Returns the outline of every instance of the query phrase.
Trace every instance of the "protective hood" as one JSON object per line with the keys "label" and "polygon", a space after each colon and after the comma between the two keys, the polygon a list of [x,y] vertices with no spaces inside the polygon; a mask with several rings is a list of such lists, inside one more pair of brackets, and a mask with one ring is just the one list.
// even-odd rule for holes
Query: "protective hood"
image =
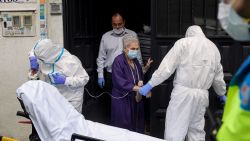
{"label": "protective hood", "polygon": [[34,48],[34,52],[35,54],[38,58],[39,59],[45,62],[45,63],[49,63],[53,64],[54,63],[58,60],[62,53],[63,49],[63,47],[55,44],[49,39],[44,39],[40,41],[39,41],[35,47]]}
{"label": "protective hood", "polygon": [[192,37],[196,36],[205,37],[205,36],[201,28],[199,27],[201,26],[194,25],[192,26],[190,26],[187,30],[185,36],[186,37]]}

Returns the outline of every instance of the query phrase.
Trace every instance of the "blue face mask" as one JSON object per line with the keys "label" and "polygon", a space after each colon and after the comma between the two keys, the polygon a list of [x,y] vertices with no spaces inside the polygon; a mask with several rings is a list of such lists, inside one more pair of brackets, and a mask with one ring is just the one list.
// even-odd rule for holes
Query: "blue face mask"
{"label": "blue face mask", "polygon": [[127,54],[129,59],[133,59],[137,58],[138,52],[138,50],[129,50],[128,54]]}

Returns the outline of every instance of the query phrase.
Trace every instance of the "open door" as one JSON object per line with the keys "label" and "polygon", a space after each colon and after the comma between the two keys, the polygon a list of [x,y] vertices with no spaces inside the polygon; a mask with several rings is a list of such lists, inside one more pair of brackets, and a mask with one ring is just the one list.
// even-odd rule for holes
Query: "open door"
{"label": "open door", "polygon": [[[133,30],[138,33],[138,32],[142,31],[143,24],[150,25],[150,0],[119,0],[121,1],[111,0],[106,1],[100,0],[63,0],[63,12],[64,34],[64,44],[65,48],[78,57],[82,62],[83,67],[85,68],[90,77],[90,79],[86,87],[91,94],[96,96],[103,91],[97,85],[96,59],[98,55],[99,45],[101,37],[104,33],[112,29],[111,22],[111,17],[114,12],[121,12],[125,18],[126,22],[126,28]],[[104,100],[102,96],[96,99],[89,96],[85,90],[84,96],[83,113],[86,118],[91,120],[100,122],[107,123],[109,115],[102,109],[106,105],[102,105],[103,100]],[[142,39],[146,42],[148,42],[149,36],[146,38]],[[147,48],[147,53],[151,50]]]}

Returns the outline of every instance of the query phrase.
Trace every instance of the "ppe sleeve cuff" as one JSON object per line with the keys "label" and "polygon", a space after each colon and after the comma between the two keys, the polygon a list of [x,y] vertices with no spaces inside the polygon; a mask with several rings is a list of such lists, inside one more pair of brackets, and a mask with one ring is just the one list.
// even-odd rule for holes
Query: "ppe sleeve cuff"
{"label": "ppe sleeve cuff", "polygon": [[153,88],[154,86],[155,88],[155,86],[151,80],[147,83]]}
{"label": "ppe sleeve cuff", "polygon": [[30,51],[29,53],[29,57],[35,56],[34,51]]}
{"label": "ppe sleeve cuff", "polygon": [[98,74],[98,78],[104,78],[103,72],[99,73]]}
{"label": "ppe sleeve cuff", "polygon": [[65,85],[70,86],[71,86],[70,79],[69,77],[66,77],[65,81]]}

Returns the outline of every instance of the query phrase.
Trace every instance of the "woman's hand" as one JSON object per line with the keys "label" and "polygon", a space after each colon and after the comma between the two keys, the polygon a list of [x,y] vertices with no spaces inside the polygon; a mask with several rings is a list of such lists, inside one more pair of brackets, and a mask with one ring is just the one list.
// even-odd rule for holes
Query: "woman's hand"
{"label": "woman's hand", "polygon": [[133,87],[133,91],[138,92],[140,88],[140,87],[136,85]]}

